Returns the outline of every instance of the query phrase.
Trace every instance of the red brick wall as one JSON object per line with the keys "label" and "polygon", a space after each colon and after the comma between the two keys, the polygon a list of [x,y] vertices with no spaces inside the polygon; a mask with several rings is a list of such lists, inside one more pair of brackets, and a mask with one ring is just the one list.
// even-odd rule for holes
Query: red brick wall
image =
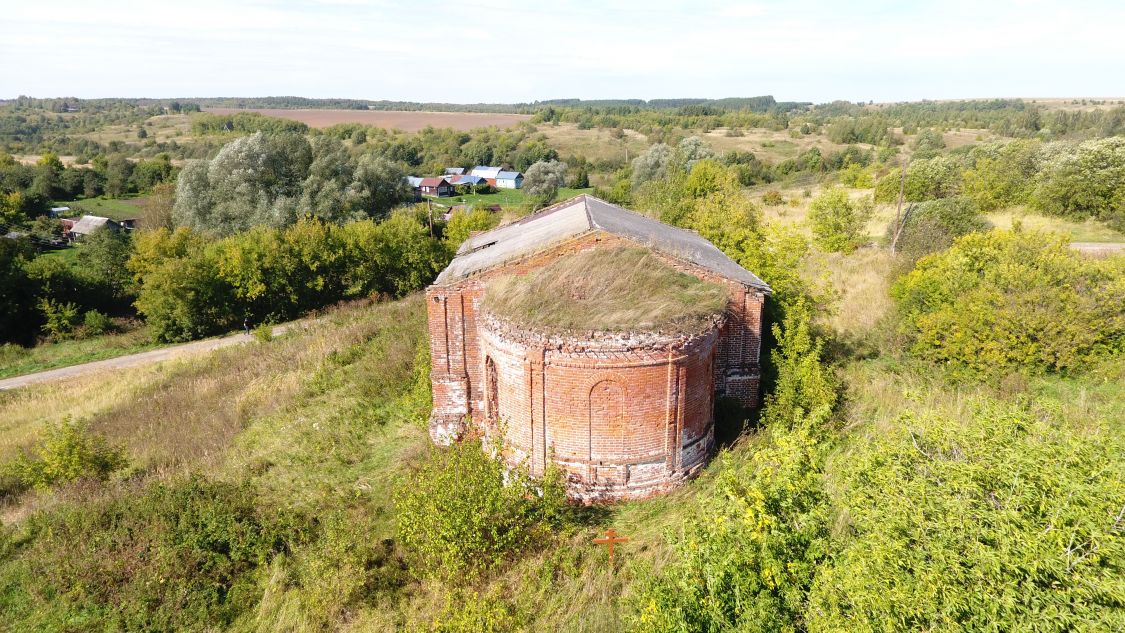
{"label": "red brick wall", "polygon": [[572,497],[589,501],[642,497],[667,489],[694,473],[710,453],[713,441],[713,389],[711,365],[718,342],[718,324],[694,337],[649,338],[638,342],[575,339],[570,347],[555,337],[548,339],[495,319],[486,319],[481,325],[481,350],[485,364],[496,363],[496,385],[484,385],[486,403],[496,401],[497,410],[487,410],[488,435],[501,439],[510,461],[527,465],[533,474],[541,474],[551,458],[567,471]]}
{"label": "red brick wall", "polygon": [[[716,331],[684,348],[669,353],[667,340],[623,351],[572,353],[528,344],[532,333],[516,333],[519,349],[510,349],[503,333],[487,332],[479,312],[486,284],[496,276],[529,273],[567,254],[593,248],[637,244],[618,236],[596,231],[534,255],[476,275],[449,286],[432,286],[427,290],[434,402],[430,433],[435,442],[448,443],[464,433],[466,417],[478,421],[503,419],[513,461],[528,460],[534,472],[541,472],[551,450],[573,476],[575,496],[590,499],[642,496],[665,489],[700,467],[713,449],[712,409],[715,394],[736,398],[747,406],[757,406],[759,395],[762,292],[654,250],[654,254],[680,271],[729,286],[732,299],[725,318]],[[486,384],[486,348],[496,364],[501,412],[489,411]],[[590,433],[591,408],[602,425]],[[620,495],[612,491],[628,481]]]}

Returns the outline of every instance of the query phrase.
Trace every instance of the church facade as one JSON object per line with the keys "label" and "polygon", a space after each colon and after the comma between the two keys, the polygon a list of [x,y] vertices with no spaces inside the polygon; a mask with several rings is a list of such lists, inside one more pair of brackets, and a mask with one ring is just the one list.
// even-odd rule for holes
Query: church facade
{"label": "church facade", "polygon": [[[469,238],[426,293],[431,344],[433,403],[429,432],[434,442],[445,445],[477,432],[512,465],[522,465],[538,476],[554,464],[565,471],[570,498],[587,503],[642,498],[665,492],[698,473],[715,451],[714,409],[717,396],[731,398],[750,408],[759,401],[762,309],[770,288],[697,234],[662,223],[589,196],[580,196],[509,224]],[[614,331],[587,330],[551,331],[492,314],[483,299],[490,283],[505,276],[531,274],[573,253],[624,247],[648,249],[663,265],[726,289],[726,306],[689,331],[657,331],[644,326]]]}

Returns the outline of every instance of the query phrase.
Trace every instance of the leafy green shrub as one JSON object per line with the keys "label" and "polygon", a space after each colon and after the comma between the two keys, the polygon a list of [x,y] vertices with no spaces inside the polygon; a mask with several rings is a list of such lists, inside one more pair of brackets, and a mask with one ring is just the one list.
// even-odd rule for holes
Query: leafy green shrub
{"label": "leafy green shrub", "polygon": [[38,306],[45,320],[41,330],[53,340],[58,341],[70,338],[79,322],[79,310],[77,304],[70,302],[65,302],[54,300],[44,297],[39,300]]}
{"label": "leafy green shrub", "polygon": [[780,377],[775,391],[767,397],[762,416],[767,428],[760,448],[745,462],[731,456],[722,466],[715,490],[700,501],[699,508],[681,536],[673,540],[675,557],[657,576],[644,580],[633,602],[634,611],[630,618],[633,630],[666,632],[743,630],[758,631],[800,631],[809,589],[829,549],[829,507],[822,474],[825,445],[823,439],[837,396],[833,376],[820,359],[821,342],[810,335],[811,312],[801,300],[787,307],[783,327],[773,327],[780,352],[774,355]]}
{"label": "leafy green shrub", "polygon": [[260,343],[267,343],[273,340],[273,326],[267,323],[263,323],[252,329],[252,333],[256,341]]}
{"label": "leafy green shrub", "polygon": [[[909,164],[904,185],[904,200],[916,202],[938,199],[956,195],[961,191],[963,168],[957,156],[940,155],[929,159],[912,161]],[[894,168],[876,182],[874,198],[876,202],[888,203],[897,201],[900,189],[900,168]]]}
{"label": "leafy green shrub", "polygon": [[774,389],[766,398],[762,413],[762,421],[768,427],[788,427],[814,413],[824,416],[832,412],[837,400],[836,384],[830,369],[821,362],[822,340],[811,335],[811,315],[805,303],[801,302],[789,307],[786,311],[783,324],[774,324],[773,331],[777,343],[770,359],[776,367],[778,379]]}
{"label": "leafy green shrub", "polygon": [[802,631],[808,591],[826,555],[829,536],[829,512],[821,474],[822,451],[813,430],[824,421],[813,419],[789,429],[770,429],[767,446],[756,452],[747,464],[729,464],[720,472],[716,493],[702,500],[697,513],[674,543],[675,556],[657,575],[644,581],[632,600],[634,609],[629,618],[632,630],[651,632],[714,631]]}
{"label": "leafy green shrub", "polygon": [[31,455],[23,454],[12,465],[13,472],[25,486],[45,489],[57,484],[70,482],[80,479],[90,479],[105,480],[113,472],[123,467],[127,461],[120,449],[107,444],[104,439],[91,433],[86,422],[76,422],[67,417],[60,424],[47,424],[42,442],[33,449]]}
{"label": "leafy green shrub", "polygon": [[1121,436],[1105,428],[1077,431],[1048,406],[1026,409],[990,402],[976,402],[969,417],[907,414],[851,443],[851,449],[836,456],[828,466],[833,473],[832,500],[838,517],[836,551],[817,575],[806,614],[808,631],[961,630],[1109,631],[1125,629],[1125,598],[1121,580],[1125,571],[1125,537],[1121,530],[1125,480]]}
{"label": "leafy green shrub", "polygon": [[550,473],[541,485],[518,470],[508,470],[501,460],[485,453],[479,439],[461,441],[447,449],[434,448],[416,469],[400,482],[394,494],[399,540],[417,560],[424,574],[445,579],[478,575],[496,568],[511,554],[529,546],[544,535],[550,521],[561,517],[565,496],[558,494],[564,484],[557,472]]}
{"label": "leafy green shrub", "polygon": [[[975,231],[984,231],[991,227],[990,223],[981,216],[975,201],[967,197],[954,197],[915,204],[908,214],[897,243],[897,250],[914,261],[924,255],[947,249],[959,237]],[[892,221],[888,226],[886,238],[889,244],[894,238],[896,226]]]}
{"label": "leafy green shrub", "polygon": [[850,199],[846,190],[834,187],[823,192],[812,201],[808,215],[815,242],[822,249],[833,252],[849,252],[863,244],[866,239],[865,232],[866,223],[872,212],[870,201],[866,199],[855,201]]}
{"label": "leafy green shrub", "polygon": [[852,163],[839,172],[840,183],[848,187],[858,189],[865,189],[874,187],[875,183],[875,179],[873,170],[864,167],[857,163]]}
{"label": "leafy green shrub", "polygon": [[963,173],[963,193],[971,198],[986,212],[1027,202],[1035,183],[1035,177],[1040,168],[1041,143],[1037,141],[1017,140],[1006,143],[995,143],[974,147],[969,154],[970,168]]}
{"label": "leafy green shrub", "polygon": [[972,233],[957,240],[949,250],[920,259],[916,268],[893,284],[892,295],[898,305],[904,328],[913,339],[912,353],[922,358],[946,364],[952,369],[977,374],[994,374],[1022,370],[1078,370],[1097,358],[1120,352],[1125,344],[1125,259],[1087,259],[1069,249],[1064,237],[1041,233],[996,230],[986,233]]}
{"label": "leafy green shrub", "polygon": [[226,629],[261,599],[264,571],[272,559],[304,540],[309,521],[293,514],[259,507],[250,486],[208,482],[197,477],[166,483],[153,483],[138,494],[109,495],[84,502],[65,503],[27,518],[18,528],[3,528],[7,536],[17,536],[18,547],[0,562],[0,612],[5,612],[7,622],[19,622],[24,630],[118,630],[169,631]]}
{"label": "leafy green shrub", "polygon": [[463,591],[457,590],[449,594],[443,611],[427,629],[431,633],[502,633],[519,630],[518,619],[512,607],[505,602],[499,592],[493,591],[482,596],[474,591]]}
{"label": "leafy green shrub", "polygon": [[1052,144],[1044,148],[1044,163],[1037,177],[1031,200],[1032,206],[1048,214],[1081,219],[1089,217],[1101,220],[1120,230],[1125,230],[1125,138],[1114,137],[1084,142],[1075,147]]}
{"label": "leafy green shrub", "polygon": [[83,322],[83,326],[85,335],[92,336],[102,335],[111,330],[113,325],[112,322],[108,316],[96,310],[90,310],[84,313]]}
{"label": "leafy green shrub", "polygon": [[784,203],[784,199],[780,191],[774,189],[770,189],[763,194],[762,203],[768,206],[778,206]]}

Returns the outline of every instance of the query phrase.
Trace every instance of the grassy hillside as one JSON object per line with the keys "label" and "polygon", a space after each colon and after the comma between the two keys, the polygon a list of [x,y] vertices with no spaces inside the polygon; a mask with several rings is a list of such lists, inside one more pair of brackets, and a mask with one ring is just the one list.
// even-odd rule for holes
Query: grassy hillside
{"label": "grassy hillside", "polygon": [[[276,340],[158,366],[126,370],[110,380],[92,376],[0,394],[0,495],[0,604],[5,630],[141,629],[320,630],[529,630],[614,631],[636,626],[653,578],[683,558],[682,540],[693,520],[708,516],[733,479],[775,448],[769,434],[750,434],[727,446],[699,479],[663,498],[574,512],[554,530],[508,556],[498,570],[473,581],[443,583],[420,572],[416,558],[397,541],[395,491],[432,450],[424,427],[429,405],[425,311],[420,295],[396,302],[352,305]],[[827,273],[838,301],[819,321],[840,345],[831,351],[846,395],[839,431],[825,458],[824,484],[842,543],[865,548],[862,530],[847,538],[850,511],[857,522],[871,511],[860,504],[866,473],[889,454],[910,461],[911,441],[956,421],[967,439],[980,435],[975,416],[986,401],[1025,408],[1055,426],[1047,445],[1100,446],[1103,454],[1119,456],[1107,466],[1120,472],[1125,413],[1125,363],[1118,359],[1078,376],[1011,377],[996,384],[949,382],[930,366],[895,353],[895,334],[884,325],[889,310],[881,251],[862,249],[851,255],[819,255],[809,262],[809,278]],[[12,477],[11,464],[66,418],[88,422],[89,432],[120,448],[127,464],[105,480],[29,490]],[[616,571],[589,539],[611,526],[633,539],[621,549]],[[1001,472],[1001,465],[974,453],[964,459],[981,473]],[[1001,433],[993,445],[1015,450],[1028,441]],[[1048,567],[1069,556],[1064,548],[1038,553]],[[1118,543],[1103,543],[1110,564],[1120,564]],[[939,556],[945,541],[932,541]]]}

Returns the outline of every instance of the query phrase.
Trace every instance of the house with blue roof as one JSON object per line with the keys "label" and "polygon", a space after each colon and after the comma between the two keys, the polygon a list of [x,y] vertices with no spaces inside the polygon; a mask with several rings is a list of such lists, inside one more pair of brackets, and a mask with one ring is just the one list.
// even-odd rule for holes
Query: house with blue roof
{"label": "house with blue roof", "polygon": [[497,188],[516,189],[522,188],[523,181],[523,177],[522,173],[515,171],[499,171],[495,178],[495,185]]}

